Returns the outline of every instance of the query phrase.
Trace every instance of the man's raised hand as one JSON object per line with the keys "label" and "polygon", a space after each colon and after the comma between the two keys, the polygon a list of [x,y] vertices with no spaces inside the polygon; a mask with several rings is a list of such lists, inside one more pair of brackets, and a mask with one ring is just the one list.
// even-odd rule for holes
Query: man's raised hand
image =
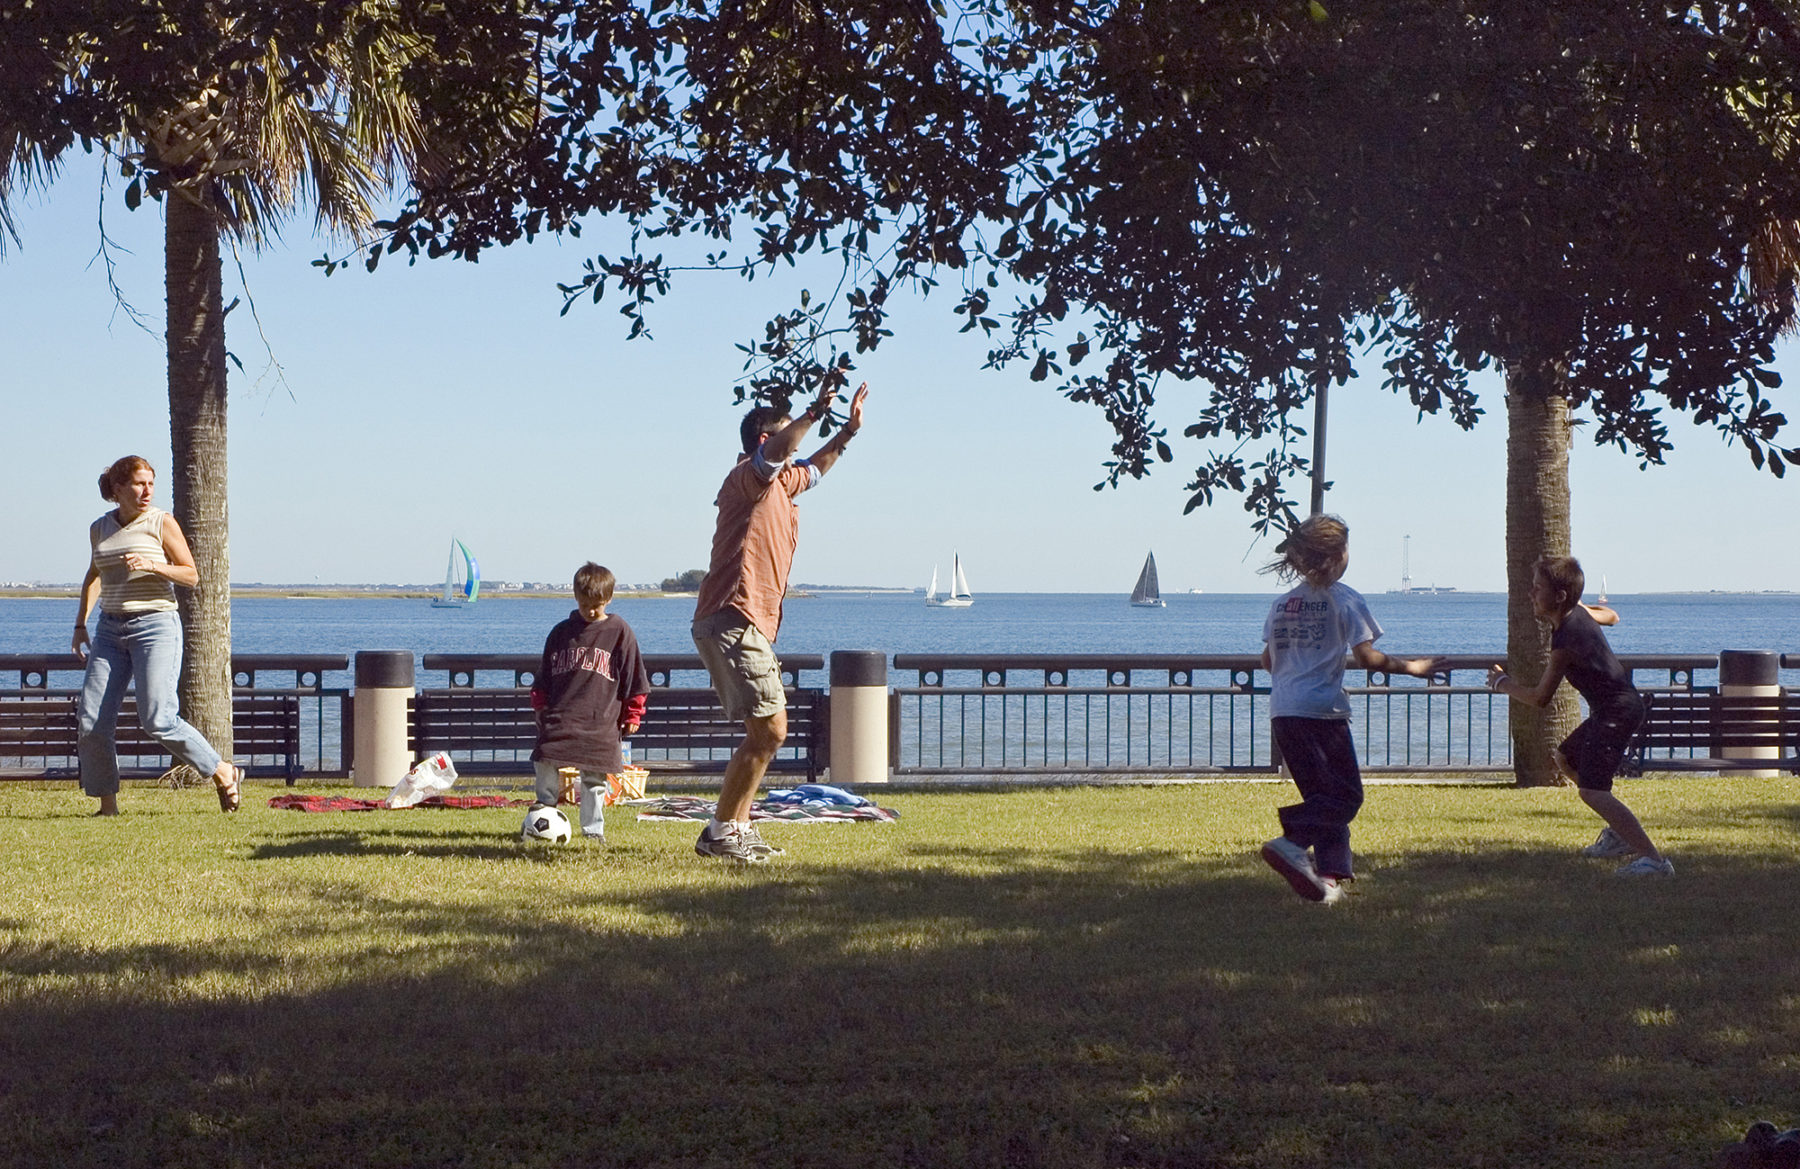
{"label": "man's raised hand", "polygon": [[853,397],[851,403],[846,428],[852,432],[857,430],[862,426],[864,405],[868,392],[868,387],[866,382],[860,384]]}

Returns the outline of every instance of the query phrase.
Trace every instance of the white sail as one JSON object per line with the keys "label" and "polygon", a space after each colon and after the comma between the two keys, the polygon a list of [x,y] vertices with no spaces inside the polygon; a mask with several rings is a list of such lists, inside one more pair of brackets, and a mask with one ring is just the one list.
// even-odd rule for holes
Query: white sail
{"label": "white sail", "polygon": [[937,594],[937,571],[934,565],[931,588],[927,598],[927,604],[939,607],[964,608],[973,605],[973,599],[961,566],[959,555],[953,555],[953,568],[949,595],[940,598]]}
{"label": "white sail", "polygon": [[443,605],[451,605],[456,599],[456,543],[453,537],[449,550],[446,574],[439,603]]}
{"label": "white sail", "polygon": [[1149,553],[1147,557],[1130,599],[1132,605],[1139,607],[1164,607],[1166,603],[1160,597],[1158,577],[1153,553]]}

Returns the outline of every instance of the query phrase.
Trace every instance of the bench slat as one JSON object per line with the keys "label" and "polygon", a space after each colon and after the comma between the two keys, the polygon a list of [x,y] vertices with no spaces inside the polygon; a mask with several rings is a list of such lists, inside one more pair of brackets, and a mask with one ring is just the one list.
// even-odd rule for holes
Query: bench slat
{"label": "bench slat", "polygon": [[[53,772],[71,770],[78,753],[77,695],[70,693],[11,694],[0,694],[0,760],[41,759]],[[291,782],[300,774],[300,702],[297,694],[239,691],[233,695],[233,754],[240,757],[276,756],[282,761],[278,772]],[[122,704],[115,727],[115,747],[121,758],[172,761],[165,749],[138,726],[135,695],[128,695]],[[8,774],[38,774],[45,769],[6,767]],[[70,768],[50,768],[50,759],[70,759]]]}
{"label": "bench slat", "polygon": [[[1656,692],[1645,695],[1649,709],[1629,754],[1637,774],[1647,770],[1686,771],[1800,770],[1800,692],[1761,696],[1734,696],[1694,692]],[[1728,758],[1724,752],[1751,749],[1774,750],[1776,758]]]}
{"label": "bench slat", "polygon": [[[457,688],[417,692],[411,703],[413,749],[419,754],[442,749],[455,757],[481,753],[512,752],[514,759],[469,759],[470,765],[504,773],[531,771],[528,755],[536,746],[537,726],[528,688]],[[744,737],[743,723],[727,719],[710,688],[653,689],[643,726],[633,737],[634,763],[675,770],[721,770]],[[824,691],[788,688],[788,739],[770,767],[778,772],[803,772],[815,779],[826,741],[828,708]]]}

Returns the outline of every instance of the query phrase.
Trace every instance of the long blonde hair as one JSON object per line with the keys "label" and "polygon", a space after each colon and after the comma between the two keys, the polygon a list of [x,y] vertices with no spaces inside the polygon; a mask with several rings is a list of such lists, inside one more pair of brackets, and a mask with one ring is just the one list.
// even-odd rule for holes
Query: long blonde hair
{"label": "long blonde hair", "polygon": [[1259,571],[1273,573],[1285,581],[1303,579],[1319,588],[1331,583],[1339,563],[1348,552],[1348,526],[1340,517],[1321,514],[1310,517],[1291,530],[1277,550],[1281,554]]}

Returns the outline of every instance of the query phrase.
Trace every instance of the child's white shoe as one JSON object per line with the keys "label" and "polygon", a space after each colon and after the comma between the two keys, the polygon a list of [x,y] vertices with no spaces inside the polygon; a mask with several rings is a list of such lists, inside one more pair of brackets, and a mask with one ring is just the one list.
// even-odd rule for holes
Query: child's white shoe
{"label": "child's white shoe", "polygon": [[1321,902],[1331,899],[1325,881],[1318,876],[1311,858],[1306,849],[1284,836],[1265,843],[1260,850],[1261,858],[1285,879],[1299,896],[1310,901]]}

